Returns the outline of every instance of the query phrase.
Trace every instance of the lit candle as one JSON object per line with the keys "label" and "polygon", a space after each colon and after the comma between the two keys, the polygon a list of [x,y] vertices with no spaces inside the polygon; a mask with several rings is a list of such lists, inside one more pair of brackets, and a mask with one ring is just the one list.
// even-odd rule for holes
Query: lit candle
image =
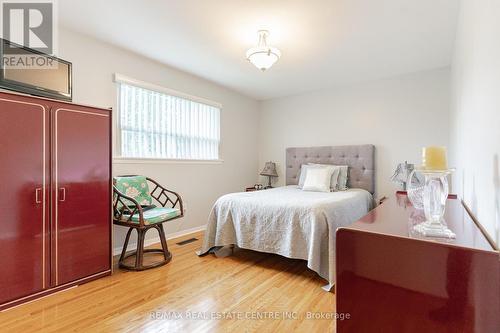
{"label": "lit candle", "polygon": [[422,150],[423,166],[422,164],[423,169],[428,170],[448,170],[447,162],[447,158],[446,147],[438,146],[431,146],[429,147],[424,147]]}

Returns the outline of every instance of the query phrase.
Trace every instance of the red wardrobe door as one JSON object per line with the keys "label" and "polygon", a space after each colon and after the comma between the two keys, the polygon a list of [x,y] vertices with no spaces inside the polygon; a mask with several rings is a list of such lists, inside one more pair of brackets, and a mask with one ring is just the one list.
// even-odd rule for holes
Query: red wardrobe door
{"label": "red wardrobe door", "polygon": [[48,127],[48,112],[45,106],[30,98],[0,93],[0,254],[0,304],[38,292],[49,286],[49,268],[48,207],[49,183],[47,178],[48,172],[48,151],[49,145],[47,133]]}
{"label": "red wardrobe door", "polygon": [[110,115],[108,110],[97,109],[61,104],[52,107],[53,129],[53,148],[52,152],[53,174],[53,260],[54,284],[60,285],[110,269],[111,196],[110,191]]}

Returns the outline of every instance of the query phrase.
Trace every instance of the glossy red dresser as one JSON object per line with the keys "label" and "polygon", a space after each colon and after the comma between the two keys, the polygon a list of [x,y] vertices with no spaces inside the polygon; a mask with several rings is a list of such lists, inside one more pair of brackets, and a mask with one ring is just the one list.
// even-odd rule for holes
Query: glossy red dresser
{"label": "glossy red dresser", "polygon": [[337,320],[337,333],[352,332],[482,332],[487,333],[500,332],[500,255],[472,219],[459,199],[448,199],[445,217],[450,229],[456,233],[456,239],[450,241],[421,239],[409,232],[413,225],[423,220],[422,213],[413,208],[406,195],[398,194],[383,203],[359,221],[348,227],[338,229],[336,248],[336,296],[337,312],[348,315],[349,319]]}
{"label": "glossy red dresser", "polygon": [[68,287],[110,274],[111,270],[111,144],[111,114],[110,110],[9,93],[0,92],[0,99],[0,252],[0,309],[4,309]]}

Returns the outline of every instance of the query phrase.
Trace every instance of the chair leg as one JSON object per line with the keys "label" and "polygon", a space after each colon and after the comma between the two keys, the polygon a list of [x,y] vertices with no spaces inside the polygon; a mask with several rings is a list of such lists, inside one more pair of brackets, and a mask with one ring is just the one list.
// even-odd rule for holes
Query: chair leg
{"label": "chair leg", "polygon": [[[161,266],[166,264],[171,261],[172,256],[168,249],[165,234],[162,225],[155,225],[145,229],[135,228],[130,228],[127,234],[124,247],[119,262],[119,267],[125,269],[135,271],[141,271]],[[158,231],[160,238],[162,248],[145,249],[144,247],[145,237],[148,229],[154,227]],[[137,229],[137,248],[133,253],[126,254],[126,250],[132,229]],[[164,260],[158,261],[148,265],[143,264],[144,253],[162,253],[164,257]],[[135,265],[128,265],[124,263],[125,259],[129,258],[135,256]]]}
{"label": "chair leg", "polygon": [[129,228],[128,232],[127,232],[125,240],[121,254],[119,260],[119,264],[122,264],[123,260],[124,260],[128,245],[131,233],[133,229],[134,228]]}
{"label": "chair leg", "polygon": [[168,249],[168,246],[166,241],[166,237],[164,231],[164,229],[162,224],[160,224],[156,226],[156,228],[158,231],[162,247],[165,260],[170,260],[171,258],[171,254]]}
{"label": "chair leg", "polygon": [[146,232],[146,230],[144,229],[137,229],[138,238],[137,243],[136,259],[135,266],[136,269],[139,270],[142,268],[144,252],[144,240]]}

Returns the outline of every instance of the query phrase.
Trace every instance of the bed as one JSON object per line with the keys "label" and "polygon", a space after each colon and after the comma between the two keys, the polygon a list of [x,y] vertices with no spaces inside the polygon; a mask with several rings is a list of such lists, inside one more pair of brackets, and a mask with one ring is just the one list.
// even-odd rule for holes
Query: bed
{"label": "bed", "polygon": [[[235,246],[246,249],[277,254],[290,258],[307,260],[307,266],[329,282],[325,288],[329,290],[334,283],[335,273],[335,233],[337,228],[351,224],[365,215],[373,208],[374,178],[374,157],[375,147],[371,145],[357,145],[353,146],[338,146],[286,148],[286,186],[260,191],[227,194],[217,200],[210,214],[202,248],[197,252],[200,256],[227,246]],[[349,165],[348,190],[327,193],[303,191],[297,187],[301,165],[308,163]]]}

